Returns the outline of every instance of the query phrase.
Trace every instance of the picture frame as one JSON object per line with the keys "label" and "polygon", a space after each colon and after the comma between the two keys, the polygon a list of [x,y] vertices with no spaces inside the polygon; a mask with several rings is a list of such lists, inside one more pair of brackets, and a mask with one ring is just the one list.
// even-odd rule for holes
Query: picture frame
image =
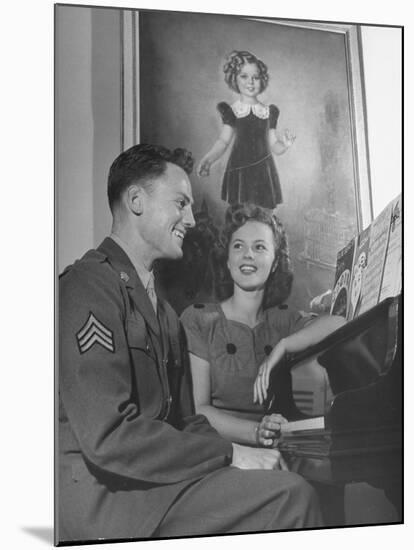
{"label": "picture frame", "polygon": [[[337,251],[340,244],[348,239],[349,231],[357,231],[371,222],[372,214],[367,126],[360,29],[358,25],[337,24],[219,15],[192,14],[125,9],[111,11],[104,8],[94,8],[100,15],[91,14],[92,49],[85,56],[92,67],[98,60],[103,74],[91,70],[90,66],[81,67],[85,74],[92,73],[90,86],[93,108],[99,105],[101,116],[104,111],[102,98],[105,94],[112,110],[103,125],[97,116],[88,127],[93,161],[82,167],[79,173],[83,177],[92,174],[91,182],[84,188],[82,179],[71,178],[70,186],[64,186],[72,173],[74,163],[64,146],[68,136],[59,134],[60,111],[57,113],[58,123],[57,179],[62,203],[70,210],[73,204],[62,194],[78,192],[76,204],[84,206],[85,188],[89,202],[84,212],[93,214],[87,219],[88,239],[77,240],[76,236],[83,223],[81,214],[75,213],[79,224],[69,225],[72,232],[66,242],[66,249],[59,240],[57,256],[58,272],[76,254],[96,245],[108,227],[108,210],[102,184],[109,163],[119,152],[139,142],[162,143],[169,147],[182,145],[193,150],[197,161],[221,124],[215,109],[214,102],[231,96],[223,97],[225,88],[222,80],[223,47],[211,60],[210,73],[199,63],[201,78],[195,82],[192,91],[199,92],[205,90],[208,75],[215,74],[208,92],[212,92],[209,106],[200,107],[201,102],[195,110],[199,121],[206,117],[206,123],[201,126],[191,120],[192,108],[186,111],[167,105],[172,114],[183,127],[178,133],[169,118],[166,125],[161,112],[154,114],[147,99],[152,86],[142,82],[152,58],[142,56],[142,47],[151,50],[141,32],[148,29],[145,19],[150,15],[154,17],[176,17],[178,21],[189,17],[208,18],[234,25],[265,25],[267,35],[271,30],[298,33],[309,32],[321,37],[331,36],[342,45],[345,91],[349,131],[347,135],[352,185],[352,225],[348,232],[340,230],[335,233],[336,225],[329,225],[324,236],[338,238],[322,243],[314,238],[320,227],[312,226],[313,219],[303,219],[302,234],[296,235],[288,230],[295,273],[295,281],[289,305],[308,311],[312,296],[329,288],[334,266],[333,256],[327,257],[322,254],[324,250]],[[220,172],[226,164],[222,161],[215,169],[215,180],[210,187],[201,185],[194,173],[191,177],[195,200],[194,211],[213,224],[215,229],[220,230],[225,206],[218,198]],[[192,295],[180,295],[187,285],[185,278],[173,277],[179,285],[168,289],[167,298],[178,313],[190,302],[210,298],[202,286]],[[157,95],[166,83],[174,84],[179,81],[166,74],[152,89],[156,105],[159,100]],[[73,112],[80,118],[86,105],[75,97]],[[99,47],[105,42],[105,53],[111,50],[111,64],[100,63],[104,56]],[[281,212],[282,221],[288,226],[291,218],[296,220],[282,205]],[[152,60],[157,72],[159,67],[169,63],[158,56]],[[173,55],[181,50],[167,40],[166,45]],[[288,174],[289,164],[295,166],[292,159],[286,161],[281,173]],[[70,142],[77,146],[78,128],[70,136]],[[64,86],[58,87],[58,101],[66,92],[68,97],[72,90],[62,91]],[[58,230],[62,222],[63,208],[58,209]],[[299,131],[296,144],[303,143],[305,134]],[[286,108],[281,111],[292,113],[291,105],[282,100]],[[62,62],[70,63],[70,53],[66,52]],[[105,25],[113,34],[101,32]],[[65,234],[63,230],[57,233],[58,240]],[[66,156],[62,161],[59,154],[62,150]],[[331,217],[335,220],[335,212],[327,212]],[[216,86],[220,81],[221,87],[216,94]],[[109,80],[112,94],[107,93]],[[85,43],[90,36],[85,32]],[[176,33],[183,38],[186,33]],[[178,96],[183,89],[178,87]],[[114,119],[119,125],[111,124]]]}
{"label": "picture frame", "polygon": [[[225,56],[234,47],[261,52],[262,58],[271,59],[269,85],[263,96],[264,103],[274,100],[281,109],[280,124],[292,124],[298,138],[290,150],[276,160],[281,179],[283,202],[276,210],[287,230],[295,276],[295,281],[290,302],[293,307],[307,310],[312,299],[332,289],[337,253],[356,234],[369,224],[373,217],[361,35],[360,25],[220,15],[126,10],[121,17],[122,40],[122,119],[121,140],[125,147],[137,141],[152,142],[163,139],[172,144],[181,144],[193,152],[197,163],[220,131],[220,117],[215,111],[216,104],[224,97],[231,103],[236,96],[225,87],[222,70]],[[195,199],[195,212],[206,209],[213,225],[220,231],[227,203],[219,197],[220,180],[225,170],[226,154],[213,167],[209,178],[198,178],[195,168],[191,177]],[[205,298],[202,280],[194,297],[177,299],[181,289],[175,288],[167,297],[180,310],[197,297]],[[189,52],[187,47],[196,36],[190,32],[194,21],[201,46]],[[179,73],[181,56],[191,78]],[[335,80],[330,78],[334,64],[341,66]],[[157,41],[162,26],[167,47]],[[183,84],[174,81],[173,70],[178,71]],[[332,45],[336,60],[330,60]],[[140,74],[145,74],[144,82],[140,82]],[[282,90],[278,88],[279,80],[283,82]],[[202,99],[198,102],[193,98],[199,95]],[[310,165],[311,177],[306,174]],[[312,62],[312,70],[305,69]],[[313,97],[309,102],[306,93]],[[184,52],[177,57],[174,52]]]}

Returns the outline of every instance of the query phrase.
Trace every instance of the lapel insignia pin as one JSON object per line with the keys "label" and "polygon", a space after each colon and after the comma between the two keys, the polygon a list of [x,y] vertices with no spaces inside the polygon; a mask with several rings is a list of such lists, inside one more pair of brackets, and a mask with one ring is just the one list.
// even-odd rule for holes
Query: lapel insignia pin
{"label": "lapel insignia pin", "polygon": [[77,340],[80,353],[84,353],[90,349],[97,343],[114,354],[115,348],[113,336],[113,332],[109,329],[91,313],[90,313],[86,322],[76,335]]}
{"label": "lapel insignia pin", "polygon": [[121,280],[125,281],[123,282],[127,282],[129,281],[129,277],[126,272],[121,272],[120,275]]}

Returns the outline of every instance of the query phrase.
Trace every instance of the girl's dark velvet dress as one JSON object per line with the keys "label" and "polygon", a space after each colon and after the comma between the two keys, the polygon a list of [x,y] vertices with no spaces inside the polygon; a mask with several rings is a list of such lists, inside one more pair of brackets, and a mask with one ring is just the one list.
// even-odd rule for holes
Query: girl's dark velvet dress
{"label": "girl's dark velvet dress", "polygon": [[229,125],[234,129],[235,137],[232,149],[224,175],[222,190],[222,199],[231,204],[249,202],[268,208],[273,208],[282,202],[282,196],[279,178],[272,154],[268,142],[269,129],[276,129],[279,110],[275,105],[266,106],[259,104],[252,106],[243,104],[239,101],[232,106],[224,102],[219,103],[217,107],[221,115],[223,123]]}

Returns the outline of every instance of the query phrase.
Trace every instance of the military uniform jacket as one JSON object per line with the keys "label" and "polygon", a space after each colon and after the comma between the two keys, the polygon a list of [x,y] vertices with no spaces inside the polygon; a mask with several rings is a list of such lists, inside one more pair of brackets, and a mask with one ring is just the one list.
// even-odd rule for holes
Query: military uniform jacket
{"label": "military uniform jacket", "polygon": [[60,279],[59,320],[59,420],[57,508],[57,540],[90,540],[100,538],[135,538],[151,536],[174,500],[195,481],[231,463],[232,445],[219,436],[202,415],[194,415],[186,360],[177,316],[165,301],[158,299],[158,318],[143,286],[127,255],[112,239],[107,238],[97,250],[92,250],[63,273]]}

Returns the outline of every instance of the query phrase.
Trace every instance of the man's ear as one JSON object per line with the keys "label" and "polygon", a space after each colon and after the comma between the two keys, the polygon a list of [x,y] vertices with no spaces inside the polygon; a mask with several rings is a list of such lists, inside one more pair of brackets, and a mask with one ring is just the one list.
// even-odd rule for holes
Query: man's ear
{"label": "man's ear", "polygon": [[132,185],[127,189],[126,196],[126,200],[129,208],[134,214],[138,216],[143,213],[143,196],[142,194],[143,190],[141,186],[136,185]]}

